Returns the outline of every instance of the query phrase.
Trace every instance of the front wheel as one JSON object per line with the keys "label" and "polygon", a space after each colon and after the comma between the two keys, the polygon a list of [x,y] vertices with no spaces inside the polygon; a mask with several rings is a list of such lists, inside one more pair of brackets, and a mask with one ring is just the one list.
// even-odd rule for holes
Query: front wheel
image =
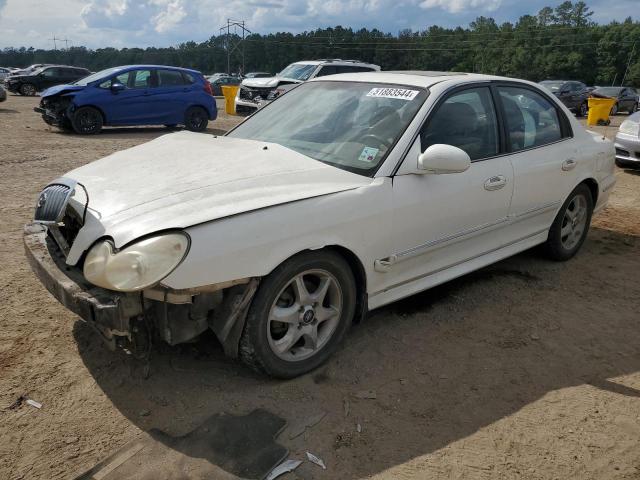
{"label": "front wheel", "polygon": [[263,280],[250,307],[240,343],[240,359],[254,369],[281,378],[292,378],[308,372],[323,364],[335,350],[351,323],[355,312],[356,298],[356,285],[351,269],[345,260],[338,254],[328,251],[318,252],[303,252],[283,263]]}
{"label": "front wheel", "polygon": [[102,114],[94,108],[90,107],[80,107],[73,115],[72,122],[72,127],[76,133],[84,135],[96,134],[101,131],[103,124]]}
{"label": "front wheel", "polygon": [[550,258],[559,261],[564,261],[573,257],[581,247],[587,235],[593,210],[593,201],[590,190],[585,184],[581,184],[573,190],[559,211],[550,229],[545,248]]}
{"label": "front wheel", "polygon": [[208,123],[208,114],[204,108],[200,107],[191,107],[186,110],[185,116],[185,129],[196,132],[200,132],[204,131],[207,127]]}

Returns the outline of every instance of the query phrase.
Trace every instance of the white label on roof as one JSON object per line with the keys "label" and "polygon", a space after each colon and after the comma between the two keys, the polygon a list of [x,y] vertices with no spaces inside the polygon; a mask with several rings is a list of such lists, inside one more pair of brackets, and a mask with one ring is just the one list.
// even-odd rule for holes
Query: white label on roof
{"label": "white label on roof", "polygon": [[406,89],[398,88],[372,88],[367,94],[366,96],[371,97],[385,98],[398,99],[402,99],[408,101],[412,100],[418,95],[419,91],[415,90]]}

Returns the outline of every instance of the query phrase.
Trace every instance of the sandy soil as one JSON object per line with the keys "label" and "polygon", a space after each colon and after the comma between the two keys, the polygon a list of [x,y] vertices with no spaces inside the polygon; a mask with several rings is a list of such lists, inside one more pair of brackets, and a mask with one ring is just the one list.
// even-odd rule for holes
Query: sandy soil
{"label": "sandy soil", "polygon": [[[154,352],[149,380],[143,378],[141,366],[122,354],[110,354],[88,327],[57,303],[36,280],[23,257],[21,228],[31,217],[37,193],[47,181],[95,158],[153,139],[167,130],[151,128],[109,130],[92,138],[67,135],[47,127],[32,110],[38,99],[11,96],[0,107],[0,215],[0,479],[70,479],[135,437],[140,431],[156,427],[175,434],[187,432],[214,412],[244,414],[259,406],[296,423],[325,410],[324,420],[293,440],[285,431],[279,440],[291,450],[290,457],[302,459],[306,449],[325,459],[327,472],[307,462],[288,478],[323,479],[506,479],[638,479],[640,471],[640,174],[621,170],[609,207],[594,219],[594,225],[581,253],[569,263],[551,263],[532,250],[453,282],[372,313],[367,321],[354,327],[340,350],[322,370],[289,382],[267,380],[224,358],[210,338],[191,346]],[[26,405],[8,408],[23,393],[43,404],[41,411]],[[211,130],[224,131],[238,120],[222,115]],[[375,391],[375,398],[363,398],[362,391]]]}

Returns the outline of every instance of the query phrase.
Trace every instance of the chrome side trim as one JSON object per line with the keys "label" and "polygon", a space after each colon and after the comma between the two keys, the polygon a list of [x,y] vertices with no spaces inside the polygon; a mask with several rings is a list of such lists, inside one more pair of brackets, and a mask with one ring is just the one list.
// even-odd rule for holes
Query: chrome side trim
{"label": "chrome side trim", "polygon": [[392,285],[382,290],[369,294],[370,297],[388,292],[388,291],[405,285],[429,276],[437,274],[441,272],[458,266],[484,256],[488,255],[536,236],[548,231],[547,228],[540,230],[492,249],[446,266],[403,281]]}
{"label": "chrome side trim", "polygon": [[482,231],[506,222],[509,218],[505,217],[492,222],[481,225],[444,237],[430,241],[394,255],[397,261],[406,259],[421,253],[425,253],[421,250],[427,250],[433,247],[459,239]]}
{"label": "chrome side trim", "polygon": [[514,221],[519,221],[529,217],[544,213],[550,210],[556,209],[561,205],[561,201],[554,201],[542,205],[516,214],[513,214],[508,217]]}
{"label": "chrome side trim", "polygon": [[561,201],[554,201],[516,214],[512,214],[489,223],[481,225],[437,239],[433,240],[387,257],[374,261],[374,269],[382,274],[388,272],[395,263],[409,259],[418,256],[443,245],[465,240],[469,239],[478,234],[481,234],[503,224],[513,224],[531,217],[542,214],[555,209],[561,205]]}

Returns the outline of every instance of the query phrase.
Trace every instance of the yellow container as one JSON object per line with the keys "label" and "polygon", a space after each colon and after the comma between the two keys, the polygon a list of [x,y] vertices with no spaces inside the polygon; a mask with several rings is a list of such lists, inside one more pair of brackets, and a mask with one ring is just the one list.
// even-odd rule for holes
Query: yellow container
{"label": "yellow container", "polygon": [[222,85],[221,87],[225,100],[225,111],[227,114],[234,115],[236,114],[235,107],[235,99],[239,86]]}
{"label": "yellow container", "polygon": [[591,126],[602,124],[608,125],[610,112],[616,101],[614,98],[588,98],[588,108],[589,106],[587,124]]}

